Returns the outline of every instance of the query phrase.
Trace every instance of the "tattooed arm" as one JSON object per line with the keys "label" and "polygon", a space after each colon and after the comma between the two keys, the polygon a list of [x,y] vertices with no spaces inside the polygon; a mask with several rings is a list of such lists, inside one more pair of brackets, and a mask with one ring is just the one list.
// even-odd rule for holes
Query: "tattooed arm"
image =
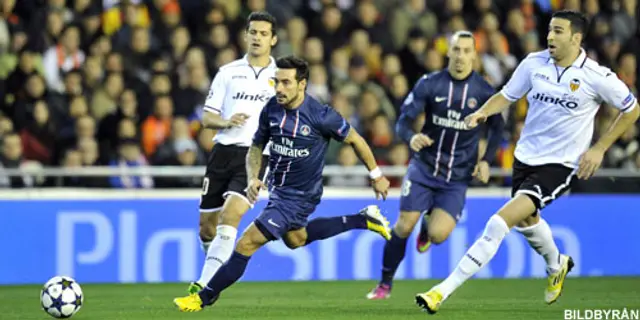
{"label": "tattooed arm", "polygon": [[261,168],[263,155],[262,154],[264,145],[260,144],[254,144],[249,148],[246,158],[246,169],[247,175],[249,182],[253,179],[259,179],[259,172]]}

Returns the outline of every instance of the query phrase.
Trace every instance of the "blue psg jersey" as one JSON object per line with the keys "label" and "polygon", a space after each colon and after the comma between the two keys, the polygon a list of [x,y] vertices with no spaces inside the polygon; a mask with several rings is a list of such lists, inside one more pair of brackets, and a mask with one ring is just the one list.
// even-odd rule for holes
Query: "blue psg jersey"
{"label": "blue psg jersey", "polygon": [[277,103],[276,98],[271,98],[263,109],[259,121],[259,126],[254,136],[254,144],[265,146],[271,140],[271,145],[269,161],[270,177],[269,184],[271,193],[300,197],[313,201],[320,201],[323,189],[322,173],[324,166],[325,155],[331,138],[341,142],[346,138],[351,128],[350,124],[337,112],[332,108],[319,102],[310,96],[305,94],[304,102],[296,109],[290,110]]}
{"label": "blue psg jersey", "polygon": [[[419,114],[425,113],[425,123],[420,132],[431,138],[435,142],[430,146],[424,148],[413,156],[425,163],[430,175],[446,181],[467,181],[471,180],[474,167],[478,160],[478,146],[484,126],[479,126],[473,129],[468,129],[464,123],[465,117],[477,110],[496,92],[479,73],[473,72],[466,78],[459,80],[452,78],[447,69],[421,77],[403,103],[401,113],[395,130],[408,143],[414,133],[412,129],[413,123]],[[489,117],[486,126],[489,132],[489,139],[492,147],[488,148],[486,158],[490,161],[501,138],[504,122],[500,114]]]}

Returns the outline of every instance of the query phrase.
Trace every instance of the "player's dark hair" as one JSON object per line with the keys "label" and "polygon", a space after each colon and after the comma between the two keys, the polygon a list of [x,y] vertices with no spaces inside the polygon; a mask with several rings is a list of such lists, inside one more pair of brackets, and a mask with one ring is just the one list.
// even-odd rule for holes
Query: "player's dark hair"
{"label": "player's dark hair", "polygon": [[296,69],[296,79],[299,83],[303,79],[308,81],[309,75],[309,66],[307,62],[303,59],[291,55],[279,58],[278,58],[276,62],[276,66],[280,69]]}
{"label": "player's dark hair", "polygon": [[586,37],[589,26],[589,22],[586,16],[582,13],[577,11],[567,10],[561,10],[563,11],[558,11],[553,14],[551,18],[556,18],[568,20],[570,23],[572,34],[578,33],[582,33],[583,40]]}
{"label": "player's dark hair", "polygon": [[262,21],[267,22],[271,24],[271,28],[272,36],[276,36],[277,22],[275,17],[269,13],[264,11],[259,11],[257,12],[253,12],[248,16],[246,26],[246,30],[248,31],[250,23],[250,22],[255,21]]}

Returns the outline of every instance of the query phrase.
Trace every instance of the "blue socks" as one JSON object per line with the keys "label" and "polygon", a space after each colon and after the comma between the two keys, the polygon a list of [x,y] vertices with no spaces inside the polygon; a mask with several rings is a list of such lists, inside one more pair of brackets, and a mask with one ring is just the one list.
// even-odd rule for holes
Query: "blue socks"
{"label": "blue socks", "polygon": [[403,259],[405,255],[407,240],[407,238],[400,238],[393,229],[391,234],[392,236],[390,240],[385,244],[383,256],[383,263],[381,284],[387,285],[391,287],[394,275],[399,265]]}
{"label": "blue socks", "polygon": [[354,214],[355,215],[325,218],[316,218],[309,222],[306,228],[307,232],[307,240],[305,246],[315,241],[329,238],[349,230],[356,229],[367,229],[367,221],[365,216],[361,214]]}
{"label": "blue socks", "polygon": [[246,256],[234,251],[228,262],[222,265],[204,289],[200,291],[199,295],[205,306],[213,302],[222,291],[233,284],[242,277],[247,266],[250,256]]}

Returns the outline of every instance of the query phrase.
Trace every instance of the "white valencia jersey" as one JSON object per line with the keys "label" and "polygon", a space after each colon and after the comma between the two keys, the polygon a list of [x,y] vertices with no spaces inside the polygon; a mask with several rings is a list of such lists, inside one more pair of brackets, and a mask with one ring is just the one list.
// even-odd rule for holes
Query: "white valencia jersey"
{"label": "white valencia jersey", "polygon": [[515,156],[519,161],[532,166],[546,164],[560,164],[576,169],[580,157],[590,146],[593,136],[595,115],[603,101],[625,113],[632,111],[636,104],[636,99],[627,86],[608,68],[601,66],[595,61],[587,57],[583,49],[577,60],[567,68],[557,67],[548,50],[529,54],[520,64],[501,92],[504,97],[513,102],[526,95],[529,106],[523,129],[515,150]]}
{"label": "white valencia jersey", "polygon": [[213,139],[214,142],[226,145],[233,145],[246,147],[251,146],[254,135],[258,127],[260,114],[265,104],[275,93],[275,84],[274,80],[276,67],[275,60],[270,57],[271,63],[266,67],[262,68],[250,66],[246,55],[243,59],[236,60],[221,67],[213,79],[208,95],[205,102],[204,111],[220,114],[223,119],[230,119],[234,114],[244,113],[250,116],[244,125],[240,127],[219,130]]}

